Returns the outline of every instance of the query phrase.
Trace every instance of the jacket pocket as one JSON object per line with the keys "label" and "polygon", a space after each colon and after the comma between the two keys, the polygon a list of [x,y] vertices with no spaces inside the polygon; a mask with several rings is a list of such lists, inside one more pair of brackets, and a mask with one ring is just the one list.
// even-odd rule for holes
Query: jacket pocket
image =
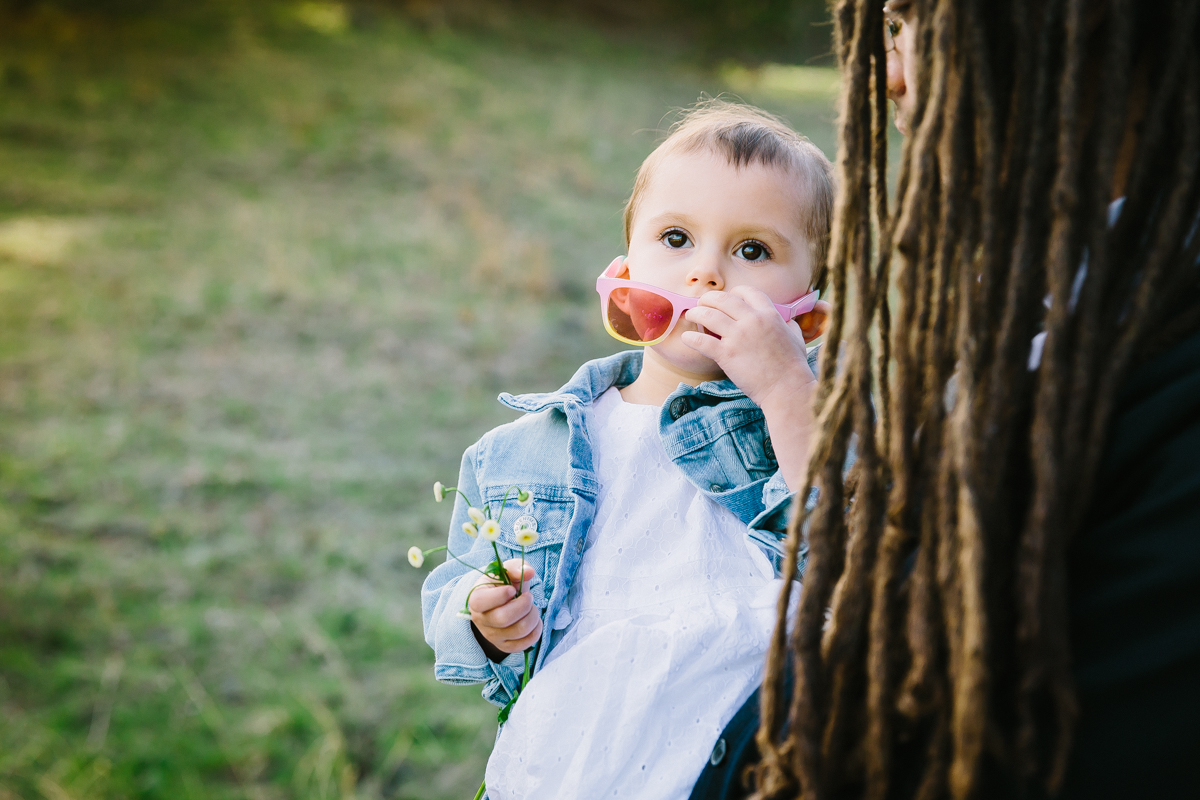
{"label": "jacket pocket", "polygon": [[[496,542],[503,560],[522,557],[522,545],[515,540],[518,528],[533,529],[537,535],[537,541],[524,547],[525,562],[532,566],[539,580],[530,587],[535,604],[544,609],[553,590],[562,548],[569,528],[575,501],[569,490],[556,486],[529,486],[524,488],[533,495],[533,504],[523,508],[517,504],[512,493],[499,518],[500,534]],[[485,488],[484,495],[494,514],[498,513],[507,487]]]}
{"label": "jacket pocket", "polygon": [[729,431],[741,461],[754,481],[769,476],[777,471],[778,467],[771,441],[764,421],[760,420],[740,426]]}

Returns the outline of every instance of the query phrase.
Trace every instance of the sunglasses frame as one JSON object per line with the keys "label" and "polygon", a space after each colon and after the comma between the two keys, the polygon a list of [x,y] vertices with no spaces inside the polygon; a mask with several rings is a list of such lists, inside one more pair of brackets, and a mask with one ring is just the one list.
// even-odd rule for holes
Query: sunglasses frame
{"label": "sunglasses frame", "polygon": [[[596,289],[600,297],[602,317],[606,331],[614,338],[626,344],[637,346],[652,346],[661,342],[670,335],[683,313],[699,305],[699,298],[683,296],[649,284],[616,277],[625,261],[624,257],[616,257],[597,279]],[[662,334],[655,339],[643,342],[630,339],[619,334],[615,331],[609,319],[607,306],[612,292],[620,288],[637,289],[654,293],[670,302],[672,306],[672,317],[670,323]],[[788,304],[773,304],[786,323],[813,310],[820,297],[820,290],[811,292]]]}

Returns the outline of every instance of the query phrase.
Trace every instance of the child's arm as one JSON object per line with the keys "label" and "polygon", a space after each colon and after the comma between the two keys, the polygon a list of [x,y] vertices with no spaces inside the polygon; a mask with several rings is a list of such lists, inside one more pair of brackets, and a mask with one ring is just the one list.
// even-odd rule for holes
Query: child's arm
{"label": "child's arm", "polygon": [[[473,607],[476,593],[471,592],[481,574],[470,568],[484,568],[494,557],[491,543],[481,537],[473,539],[463,532],[462,525],[469,520],[466,501],[456,494],[447,547],[458,559],[448,558],[428,575],[422,588],[422,609],[425,639],[435,653],[434,675],[439,681],[455,684],[485,683],[483,694],[490,702],[504,706],[519,686],[524,664],[521,655],[507,655],[497,662],[488,657],[473,630],[472,621],[458,616],[467,606],[469,596]],[[475,502],[482,502],[481,492],[477,483],[475,465],[476,445],[464,453],[457,487]],[[526,570],[526,581],[533,580],[532,570]],[[529,598],[529,592],[524,592],[521,598]],[[510,571],[515,576],[517,567]]]}
{"label": "child's arm", "polygon": [[700,305],[687,312],[686,318],[716,335],[691,331],[683,332],[683,342],[715,361],[725,373],[763,412],[782,477],[791,491],[797,491],[804,479],[815,422],[812,405],[817,380],[807,362],[805,339],[818,336],[829,304],[820,303],[811,318],[811,326],[804,329],[794,321],[785,324],[767,296],[762,291],[743,286],[725,292],[708,292],[699,299]]}

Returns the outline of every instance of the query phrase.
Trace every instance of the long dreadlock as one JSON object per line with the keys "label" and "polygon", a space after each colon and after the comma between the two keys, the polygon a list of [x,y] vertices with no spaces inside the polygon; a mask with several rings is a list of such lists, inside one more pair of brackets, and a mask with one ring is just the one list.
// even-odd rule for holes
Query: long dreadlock
{"label": "long dreadlock", "polygon": [[[917,106],[901,161],[894,212],[887,201],[886,114],[882,0],[838,0],[834,9],[838,57],[843,71],[836,216],[828,264],[836,298],[817,404],[821,430],[808,470],[820,502],[791,522],[787,567],[793,568],[804,529],[810,558],[795,627],[788,632],[789,573],[764,685],[757,798],[969,798],[1000,794],[1053,795],[1062,783],[1076,715],[1068,652],[1066,548],[1087,509],[1117,390],[1134,362],[1200,327],[1200,235],[1195,231],[1200,190],[1200,3],[1181,0],[916,0]],[[1125,201],[1115,225],[1108,222],[1113,187],[1123,182]],[[1136,142],[1127,176],[1113,175],[1119,152]],[[1045,331],[1040,367],[1029,369],[1031,341]],[[853,441],[858,460],[847,475],[842,470]],[[795,683],[790,698],[783,692],[789,662]]]}

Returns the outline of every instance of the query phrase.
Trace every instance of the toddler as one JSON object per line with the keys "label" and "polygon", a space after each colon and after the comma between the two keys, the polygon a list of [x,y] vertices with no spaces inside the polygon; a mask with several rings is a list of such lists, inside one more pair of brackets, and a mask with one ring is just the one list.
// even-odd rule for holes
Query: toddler
{"label": "toddler", "polygon": [[[493,800],[610,797],[674,800],[687,798],[722,729],[758,685],[776,615],[779,564],[788,510],[807,463],[815,357],[804,344],[822,332],[828,306],[816,300],[828,242],[833,191],[831,166],[819,149],[774,118],[752,108],[712,100],[689,111],[641,167],[624,215],[628,256],[614,260],[597,281],[604,326],[615,338],[642,348],[587,363],[556,393],[500,396],[503,403],[527,415],[484,435],[463,457],[459,486],[471,499],[494,504],[515,484],[534,494],[530,508],[505,508],[498,543],[521,594],[450,560],[430,573],[422,594],[426,639],[436,652],[435,676],[448,683],[484,683],[484,697],[503,706],[519,688],[525,649],[535,647],[534,674],[503,725],[486,770],[487,797]],[[457,500],[449,547],[467,563],[483,567],[492,557],[491,543],[467,538],[467,505]],[[539,536],[522,569],[514,531],[533,528]],[[459,616],[469,597],[470,620]]]}

